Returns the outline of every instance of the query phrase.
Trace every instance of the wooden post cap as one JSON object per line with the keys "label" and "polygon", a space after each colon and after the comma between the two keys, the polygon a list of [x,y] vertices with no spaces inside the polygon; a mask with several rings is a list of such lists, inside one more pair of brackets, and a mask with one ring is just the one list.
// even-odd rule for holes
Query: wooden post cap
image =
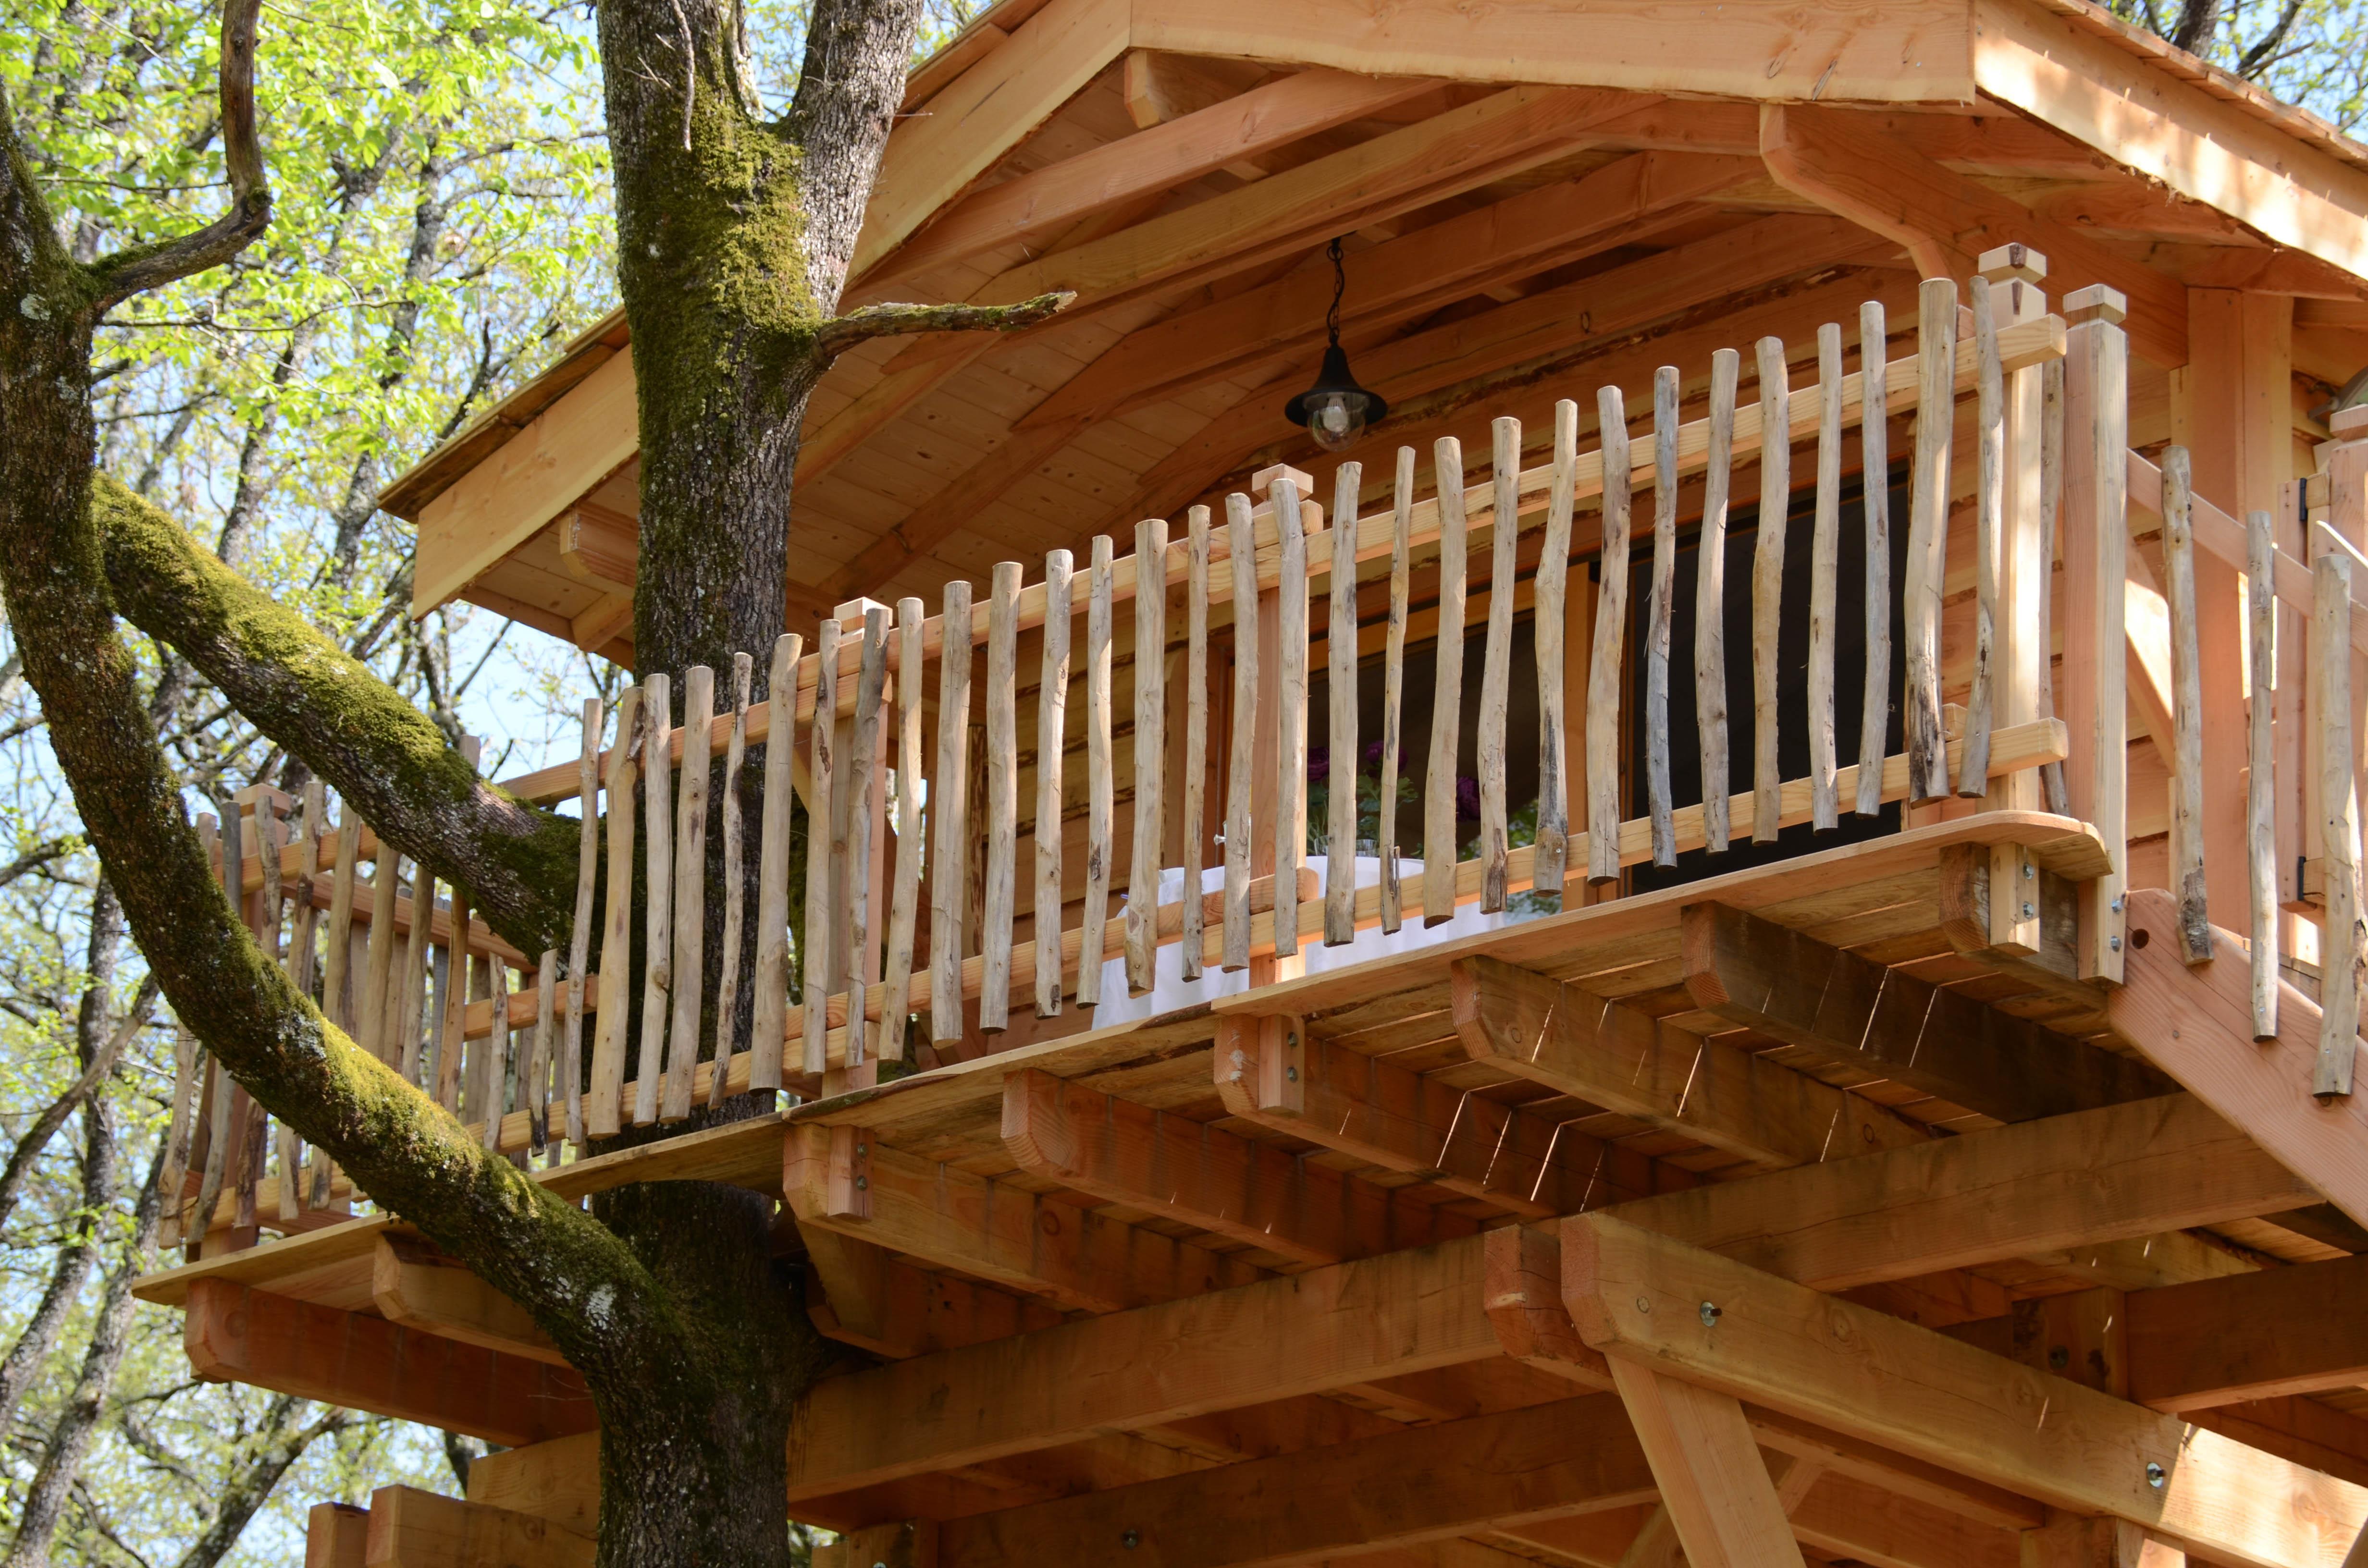
{"label": "wooden post cap", "polygon": [[2328,419],[2329,430],[2339,437],[2358,438],[2361,435],[2368,434],[2368,404],[2357,404],[2336,411]]}
{"label": "wooden post cap", "polygon": [[2117,325],[2126,320],[2127,299],[2121,291],[2102,284],[2093,284],[2072,292],[2064,299],[2064,310],[2068,324],[2076,325],[2093,321]]}
{"label": "wooden post cap", "polygon": [[1315,492],[1313,477],[1304,472],[1284,464],[1275,464],[1254,472],[1250,483],[1252,494],[1261,495],[1268,494],[1275,481],[1285,478],[1291,480],[1303,498],[1312,496]]}
{"label": "wooden post cap", "polygon": [[2045,256],[2020,243],[2012,243],[1980,253],[1976,262],[1977,272],[1995,285],[2015,281],[2036,283],[2046,278],[2047,264]]}
{"label": "wooden post cap", "polygon": [[877,600],[867,597],[860,597],[840,603],[834,608],[831,617],[844,622],[861,621],[871,610],[877,609],[888,614],[890,608]]}

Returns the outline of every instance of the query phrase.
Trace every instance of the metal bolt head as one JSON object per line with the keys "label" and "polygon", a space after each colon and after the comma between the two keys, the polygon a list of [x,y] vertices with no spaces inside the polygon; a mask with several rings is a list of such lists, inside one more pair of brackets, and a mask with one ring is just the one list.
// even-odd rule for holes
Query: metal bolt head
{"label": "metal bolt head", "polygon": [[2118,895],[2112,901],[2110,907],[2112,912],[2118,914],[2123,912],[2125,901],[2123,896]]}
{"label": "metal bolt head", "polygon": [[1714,1327],[1722,1314],[1722,1309],[1710,1301],[1704,1301],[1700,1303],[1698,1311],[1700,1320],[1704,1327]]}
{"label": "metal bolt head", "polygon": [[854,1184],[857,1189],[861,1190],[868,1189],[868,1176],[859,1175],[855,1179]]}
{"label": "metal bolt head", "polygon": [[2047,1357],[2048,1363],[2051,1369],[2061,1372],[2069,1366],[2069,1352],[2067,1346],[2050,1346]]}
{"label": "metal bolt head", "polygon": [[2027,861],[2022,863],[2021,873],[2025,880],[2031,880],[2035,878],[2035,867],[2031,863]]}
{"label": "metal bolt head", "polygon": [[2025,902],[2021,904],[2021,916],[2026,920],[2035,916],[2035,907],[2031,902]]}
{"label": "metal bolt head", "polygon": [[2146,1469],[2148,1486],[2158,1491],[2167,1485],[2167,1473],[2161,1464],[2149,1460]]}
{"label": "metal bolt head", "polygon": [[1649,1314],[1652,1309],[1650,1300],[1646,1296],[1639,1295],[1634,1301],[1636,1310],[1642,1314]]}
{"label": "metal bolt head", "polygon": [[2118,935],[2112,935],[2109,939],[2109,946],[2111,950],[2118,952],[2123,949],[2123,937]]}
{"label": "metal bolt head", "polygon": [[1299,1070],[1296,1065],[1287,1065],[1285,1069],[1285,1074],[1287,1081],[1296,1083],[1299,1079]]}
{"label": "metal bolt head", "polygon": [[857,1157],[864,1157],[868,1155],[868,1144],[860,1142],[855,1145],[854,1153]]}
{"label": "metal bolt head", "polygon": [[1139,1546],[1141,1538],[1139,1530],[1131,1528],[1121,1531],[1121,1543],[1124,1549],[1133,1550]]}

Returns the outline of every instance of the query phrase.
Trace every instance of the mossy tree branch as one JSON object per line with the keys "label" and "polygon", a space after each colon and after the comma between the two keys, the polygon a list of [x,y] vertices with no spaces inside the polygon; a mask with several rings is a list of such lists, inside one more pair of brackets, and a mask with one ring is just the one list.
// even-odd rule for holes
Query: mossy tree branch
{"label": "mossy tree branch", "polygon": [[947,331],[1015,331],[1036,325],[1056,314],[1076,298],[1074,291],[1056,291],[1005,305],[882,303],[867,306],[825,322],[815,334],[816,349],[829,359],[861,343],[876,337]]}
{"label": "mossy tree branch", "polygon": [[329,782],[387,840],[439,876],[465,882],[488,926],[529,954],[564,947],[572,915],[578,851],[578,822],[517,800],[479,777],[427,716],[304,620],[207,551],[177,522],[103,473],[93,484],[90,510],[114,603],[132,623],[188,658],[252,722]]}

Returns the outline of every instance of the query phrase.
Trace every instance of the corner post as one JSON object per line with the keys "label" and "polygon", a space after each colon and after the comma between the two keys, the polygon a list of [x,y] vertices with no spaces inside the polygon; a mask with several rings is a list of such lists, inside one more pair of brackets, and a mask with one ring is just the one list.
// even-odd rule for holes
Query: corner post
{"label": "corner post", "polygon": [[2128,537],[2126,515],[2128,356],[2125,298],[2107,286],[2093,285],[2072,293],[2065,301],[2069,328],[2066,374],[2065,473],[2060,517],[2065,563],[2065,718],[2074,751],[2066,777],[2071,812],[2095,827],[2113,862],[2110,873],[2082,886],[2078,960],[2081,977],[2119,983],[2123,976],[2127,853],[2127,761],[2124,600]]}

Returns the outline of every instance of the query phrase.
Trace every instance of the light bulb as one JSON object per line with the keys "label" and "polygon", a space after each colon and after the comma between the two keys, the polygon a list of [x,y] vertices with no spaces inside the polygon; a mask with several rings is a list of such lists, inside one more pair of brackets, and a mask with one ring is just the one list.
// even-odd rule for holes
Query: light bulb
{"label": "light bulb", "polygon": [[1307,427],[1319,447],[1327,451],[1339,451],[1355,445],[1366,427],[1366,408],[1369,399],[1356,392],[1327,392],[1315,394],[1309,399]]}

